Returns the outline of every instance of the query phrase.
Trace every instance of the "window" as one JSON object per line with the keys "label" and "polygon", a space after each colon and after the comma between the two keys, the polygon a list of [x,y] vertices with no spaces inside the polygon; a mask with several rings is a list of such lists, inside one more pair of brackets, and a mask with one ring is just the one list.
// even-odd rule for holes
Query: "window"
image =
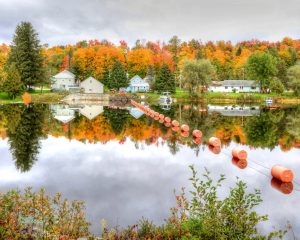
{"label": "window", "polygon": [[228,86],[225,86],[225,89],[228,89]]}
{"label": "window", "polygon": [[240,89],[243,89],[243,86],[240,86]]}
{"label": "window", "polygon": [[252,90],[256,90],[256,87],[252,86],[251,88]]}

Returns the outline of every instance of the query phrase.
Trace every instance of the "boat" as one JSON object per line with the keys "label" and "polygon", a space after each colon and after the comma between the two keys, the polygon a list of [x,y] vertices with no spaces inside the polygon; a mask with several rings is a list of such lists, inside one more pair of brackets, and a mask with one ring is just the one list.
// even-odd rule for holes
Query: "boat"
{"label": "boat", "polygon": [[265,99],[265,103],[268,104],[272,104],[273,103],[273,99],[269,97]]}
{"label": "boat", "polygon": [[161,94],[163,95],[159,97],[160,104],[163,105],[167,105],[165,104],[169,105],[172,104],[173,101],[170,95],[170,92],[162,92]]}

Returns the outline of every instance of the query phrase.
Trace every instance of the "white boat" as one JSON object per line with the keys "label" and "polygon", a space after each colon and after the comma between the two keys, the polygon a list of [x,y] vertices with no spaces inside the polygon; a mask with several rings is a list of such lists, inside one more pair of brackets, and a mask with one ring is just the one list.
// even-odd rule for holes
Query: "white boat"
{"label": "white boat", "polygon": [[161,105],[170,105],[173,101],[170,95],[170,92],[162,92],[162,96],[160,96],[159,100]]}

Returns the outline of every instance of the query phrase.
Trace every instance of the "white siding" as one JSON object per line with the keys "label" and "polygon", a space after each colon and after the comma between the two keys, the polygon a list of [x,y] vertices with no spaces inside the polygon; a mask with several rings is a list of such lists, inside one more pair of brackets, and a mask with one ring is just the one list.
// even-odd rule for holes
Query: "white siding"
{"label": "white siding", "polygon": [[102,93],[104,92],[103,88],[103,84],[95,79],[91,77],[89,77],[89,78],[80,83],[80,87],[84,89],[84,93]]}
{"label": "white siding", "polygon": [[210,86],[208,89],[209,92],[225,92],[230,93],[234,91],[235,88],[236,92],[260,92],[260,88],[258,87],[254,87],[256,88],[249,87],[229,86],[228,87],[224,86]]}

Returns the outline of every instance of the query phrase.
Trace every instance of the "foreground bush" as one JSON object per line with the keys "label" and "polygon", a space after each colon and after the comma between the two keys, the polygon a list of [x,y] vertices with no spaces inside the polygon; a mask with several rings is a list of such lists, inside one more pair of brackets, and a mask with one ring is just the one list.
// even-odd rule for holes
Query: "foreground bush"
{"label": "foreground bush", "polygon": [[266,236],[259,234],[257,228],[257,224],[268,219],[266,215],[261,216],[252,209],[262,202],[260,190],[256,190],[252,193],[246,193],[246,184],[241,181],[237,181],[235,187],[231,189],[227,197],[222,200],[218,198],[217,194],[222,182],[225,179],[223,175],[215,184],[207,171],[203,176],[203,180],[198,178],[195,169],[191,166],[192,174],[191,181],[194,189],[190,192],[192,197],[189,201],[183,188],[181,194],[176,196],[177,206],[171,209],[171,215],[167,220],[165,224],[161,226],[155,226],[152,222],[145,219],[140,220],[137,224],[125,230],[120,230],[116,229],[108,230],[104,223],[103,232],[103,239],[183,239],[219,240],[246,239],[265,239],[282,238],[285,232],[280,230],[275,232],[271,232]]}
{"label": "foreground bush", "polygon": [[[186,196],[184,189],[182,189],[182,193],[176,196],[177,206],[171,209],[171,215],[162,226],[157,226],[147,219],[140,220],[136,224],[125,229],[117,229],[119,228],[108,229],[106,222],[102,221],[102,235],[101,239],[110,240],[143,239],[154,239],[158,240],[163,239],[173,240],[178,239],[190,240],[199,239],[207,240],[258,239],[267,239],[282,238],[285,232],[281,231],[272,232],[265,236],[258,233],[257,224],[268,219],[266,215],[260,215],[252,209],[262,202],[260,191],[256,190],[252,193],[246,193],[246,184],[241,181],[237,181],[235,187],[231,189],[227,197],[220,199],[217,194],[225,178],[222,176],[215,184],[207,172],[203,175],[203,179],[198,178],[196,170],[192,167],[192,175],[191,180],[193,188],[190,201]],[[84,213],[84,205],[82,202],[74,201],[70,203],[66,200],[62,200],[60,194],[56,194],[53,198],[46,196],[44,190],[34,194],[29,187],[23,194],[18,191],[10,191],[5,194],[0,194],[0,239],[8,239],[12,240],[19,239],[55,239],[59,240],[76,239],[80,237],[86,237],[86,239],[99,239],[92,236],[88,230],[90,224],[86,221]]]}
{"label": "foreground bush", "polygon": [[70,203],[66,200],[61,199],[61,195],[57,194],[52,198],[46,195],[44,190],[42,189],[37,193],[31,192],[33,191],[29,188],[22,193],[14,190],[10,191],[5,194],[0,194],[0,239],[8,239],[12,240],[19,239],[47,239],[51,240],[58,239],[76,239],[80,237],[88,235],[88,228],[90,224],[85,220],[84,209],[84,204],[78,201],[74,201]]}

